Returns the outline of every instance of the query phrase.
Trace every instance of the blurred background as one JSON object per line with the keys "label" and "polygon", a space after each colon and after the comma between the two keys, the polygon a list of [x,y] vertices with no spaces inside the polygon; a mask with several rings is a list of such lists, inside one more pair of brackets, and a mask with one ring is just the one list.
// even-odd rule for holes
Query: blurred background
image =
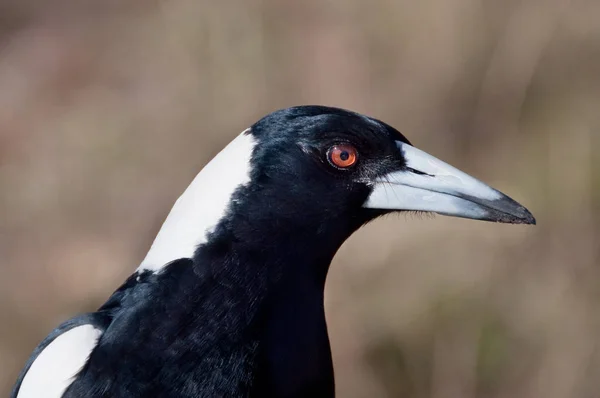
{"label": "blurred background", "polygon": [[376,0],[283,1],[109,0],[0,0],[0,395],[5,397],[34,346],[55,326],[75,314],[97,308],[139,264],[174,201],[204,164],[237,134],[269,111],[297,104],[324,104],[348,108],[385,120],[407,135],[414,144],[504,191],[530,209],[538,219],[538,227],[512,226],[438,217],[393,216],[372,224],[352,236],[336,257],[328,280],[326,305],[339,397],[596,397],[600,396],[600,37],[600,2],[596,0],[438,0],[406,1]]}

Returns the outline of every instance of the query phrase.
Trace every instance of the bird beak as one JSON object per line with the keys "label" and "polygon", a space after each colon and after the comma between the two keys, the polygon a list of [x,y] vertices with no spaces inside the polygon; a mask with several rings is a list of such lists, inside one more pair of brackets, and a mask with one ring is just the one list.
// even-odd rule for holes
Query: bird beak
{"label": "bird beak", "polygon": [[434,157],[406,143],[397,142],[397,146],[406,161],[406,166],[403,170],[391,172],[376,179],[373,183],[373,190],[363,207],[377,209],[404,210],[435,212],[444,215],[505,223],[526,224],[535,224],[536,220],[527,209],[506,195],[461,171]]}

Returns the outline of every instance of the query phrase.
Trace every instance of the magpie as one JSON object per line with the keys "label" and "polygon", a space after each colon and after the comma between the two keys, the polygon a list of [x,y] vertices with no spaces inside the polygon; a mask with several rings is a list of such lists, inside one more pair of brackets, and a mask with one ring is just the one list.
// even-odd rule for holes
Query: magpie
{"label": "magpie", "polygon": [[141,265],[108,299],[97,311],[78,316],[57,327],[34,351],[17,380],[11,397],[335,397],[334,375],[323,301],[327,272],[336,251],[351,234],[367,222],[388,213],[402,211],[432,212],[444,215],[505,223],[536,224],[532,214],[513,199],[413,146],[399,131],[379,120],[343,109],[321,106],[299,106],[272,112],[244,131],[208,163],[174,205]]}

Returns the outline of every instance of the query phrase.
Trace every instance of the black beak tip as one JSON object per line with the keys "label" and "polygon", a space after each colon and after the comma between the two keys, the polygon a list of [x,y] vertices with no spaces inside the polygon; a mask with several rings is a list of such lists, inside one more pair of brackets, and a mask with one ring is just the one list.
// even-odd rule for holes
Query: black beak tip
{"label": "black beak tip", "polygon": [[461,196],[469,201],[474,203],[483,210],[484,210],[485,216],[480,219],[500,223],[515,224],[536,225],[536,219],[529,210],[511,198],[504,194],[497,192],[501,195],[499,199],[491,200],[487,200],[470,196]]}
{"label": "black beak tip", "polygon": [[513,204],[517,204],[516,208],[512,206],[506,212],[496,213],[497,221],[503,223],[517,224],[532,225],[536,225],[537,221],[530,211],[524,207],[511,200],[510,200]]}
{"label": "black beak tip", "polygon": [[537,223],[535,217],[530,213],[529,212],[529,217],[526,223],[527,224],[532,225],[536,225]]}
{"label": "black beak tip", "polygon": [[531,213],[530,211],[525,208],[523,208],[525,214],[523,218],[521,220],[523,221],[520,223],[524,224],[529,225],[536,225],[536,223],[537,223],[535,218]]}
{"label": "black beak tip", "polygon": [[536,225],[536,220],[530,211],[519,203],[507,197],[507,202],[512,204],[516,209],[510,212],[513,216],[517,218],[515,223],[529,225]]}

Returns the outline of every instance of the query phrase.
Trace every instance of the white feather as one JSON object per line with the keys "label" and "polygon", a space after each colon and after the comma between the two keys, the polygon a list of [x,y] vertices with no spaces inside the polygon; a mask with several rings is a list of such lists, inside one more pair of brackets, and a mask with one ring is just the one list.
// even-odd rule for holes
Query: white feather
{"label": "white feather", "polygon": [[232,194],[241,186],[247,184],[250,180],[251,167],[250,162],[254,147],[256,143],[253,135],[249,133],[249,128],[238,136],[206,165],[176,202],[158,234],[149,251],[138,270],[145,270],[158,271],[168,263],[180,258],[192,257],[197,246],[206,242],[208,233],[212,231],[225,214],[231,201]]}
{"label": "white feather", "polygon": [[102,332],[91,325],[83,325],[74,328],[60,335],[41,352],[32,364],[22,381],[16,398],[59,398],[72,382],[74,377],[84,365],[95,346]]}

